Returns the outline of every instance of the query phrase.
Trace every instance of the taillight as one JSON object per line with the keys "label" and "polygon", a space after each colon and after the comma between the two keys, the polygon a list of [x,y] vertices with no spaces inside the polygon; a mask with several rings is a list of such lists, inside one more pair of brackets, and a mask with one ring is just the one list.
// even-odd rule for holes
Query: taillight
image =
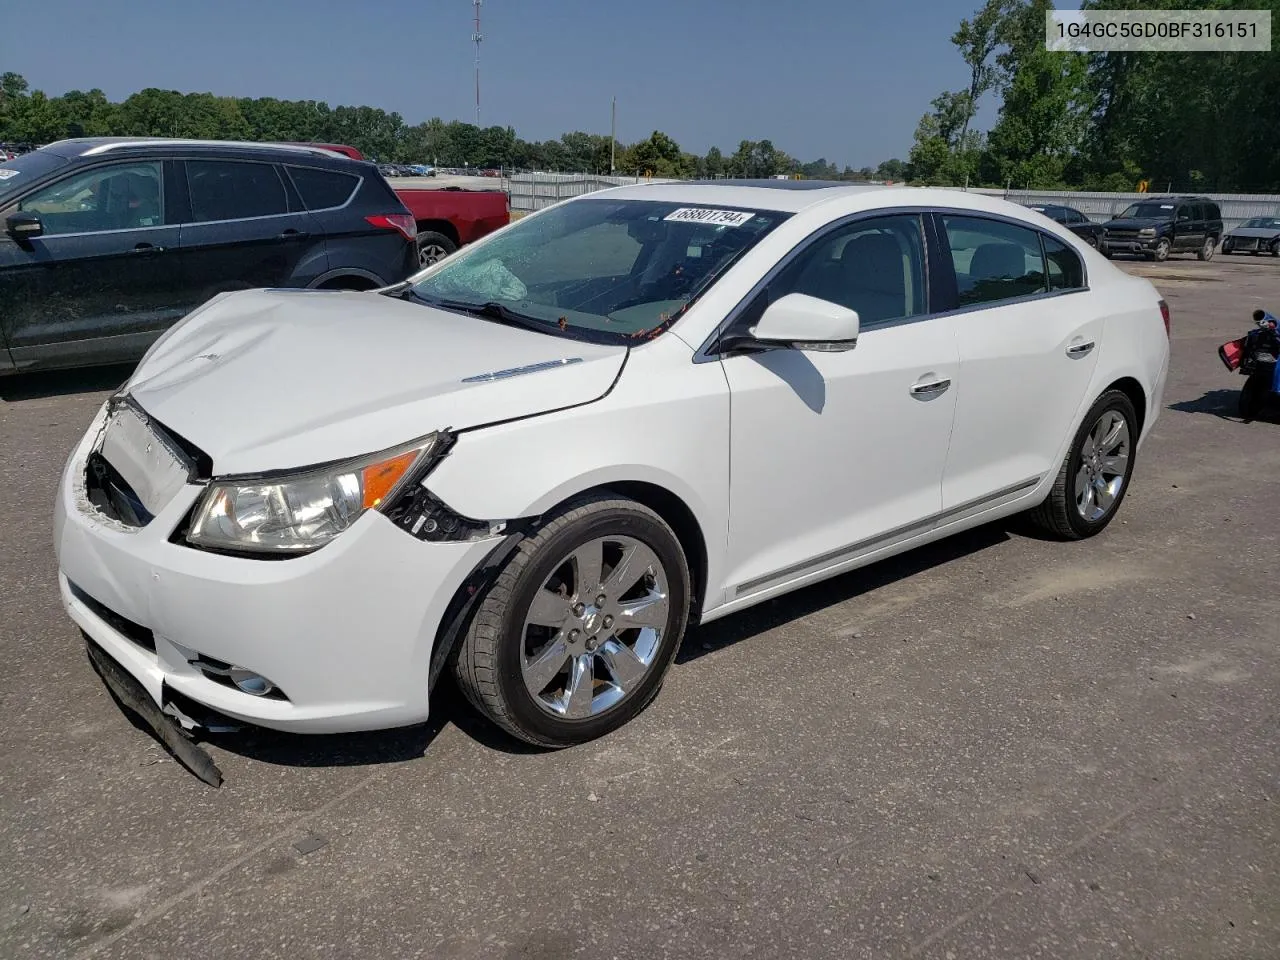
{"label": "taillight", "polygon": [[1170,311],[1167,302],[1162,299],[1159,302],[1159,306],[1166,332],[1167,337],[1171,336],[1171,330]]}
{"label": "taillight", "polygon": [[416,223],[412,215],[406,214],[370,215],[365,218],[367,222],[376,227],[384,229],[393,229],[399,231],[407,240],[412,241],[416,238]]}

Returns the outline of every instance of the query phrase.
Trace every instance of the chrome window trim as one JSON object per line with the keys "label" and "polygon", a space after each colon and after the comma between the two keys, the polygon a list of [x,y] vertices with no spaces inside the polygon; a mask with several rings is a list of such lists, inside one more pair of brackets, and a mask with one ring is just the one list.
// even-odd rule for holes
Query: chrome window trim
{"label": "chrome window trim", "polygon": [[[1090,291],[1087,263],[1073,244],[1015,217],[996,213],[938,206],[902,206],[863,211],[845,216],[824,225],[800,241],[761,278],[704,340],[693,356],[693,363],[715,362],[723,358],[713,349],[724,332],[731,327],[760,293],[767,286],[800,255],[831,232],[858,221],[898,215],[942,216],[953,215],[992,220],[1023,228],[1042,236],[1049,236],[1065,245],[1080,257],[1083,283],[1082,287],[1060,290],[1048,290],[1015,298],[961,306],[947,311],[932,311],[913,316],[867,324],[862,331],[868,333],[912,323],[958,315],[981,310]],[[925,239],[925,280],[928,296],[933,293],[930,288],[927,229]]]}

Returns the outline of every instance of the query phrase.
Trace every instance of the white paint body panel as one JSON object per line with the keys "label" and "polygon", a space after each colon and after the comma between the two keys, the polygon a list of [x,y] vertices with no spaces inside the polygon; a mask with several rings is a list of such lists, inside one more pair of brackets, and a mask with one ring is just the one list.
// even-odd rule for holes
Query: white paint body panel
{"label": "white paint body panel", "polygon": [[[1108,384],[1131,377],[1145,396],[1144,438],[1159,412],[1168,366],[1168,344],[1150,283],[1128,277],[1061,227],[999,200],[952,191],[885,188],[789,190],[683,184],[626,187],[608,195],[794,213],[742,258],[661,337],[630,349],[555,338],[370,294],[249,292],[219,297],[161,338],[128,387],[143,411],[210,455],[216,475],[288,470],[386,449],[439,429],[459,430],[456,445],[426,480],[431,491],[460,514],[486,521],[536,517],[586,490],[641,484],[681,501],[696,526],[705,554],[700,612],[703,622],[959,530],[1032,506],[1044,497],[1085,410]],[[84,468],[101,424],[101,413],[65,468],[54,513],[64,603],[71,616],[159,700],[162,683],[229,716],[281,729],[316,732],[396,726],[426,717],[429,659],[445,610],[462,584],[498,541],[421,542],[372,512],[314,554],[276,562],[215,555],[169,541],[202,488],[186,484],[146,527],[132,530],[106,520],[84,500]],[[773,266],[818,229],[849,215],[899,207],[960,209],[1022,218],[1078,250],[1087,267],[1089,290],[985,310],[971,310],[862,331],[856,349],[842,353],[782,351],[719,360],[699,350]],[[181,656],[180,647],[261,672],[289,695],[290,703],[253,697],[204,678]],[[138,647],[71,593],[71,583],[116,613],[155,632],[156,653]],[[464,377],[578,357],[578,361],[507,379],[464,384]],[[951,379],[950,389],[925,402],[911,396],[910,387],[933,378]],[[1088,356],[1073,360],[1064,352],[1077,338],[1096,341]]]}

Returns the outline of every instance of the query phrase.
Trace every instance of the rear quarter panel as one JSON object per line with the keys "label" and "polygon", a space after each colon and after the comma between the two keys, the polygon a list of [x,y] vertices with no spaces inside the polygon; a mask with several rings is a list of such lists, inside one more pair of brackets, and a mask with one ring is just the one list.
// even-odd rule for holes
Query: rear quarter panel
{"label": "rear quarter panel", "polygon": [[1087,257],[1090,279],[1091,308],[1097,310],[1103,319],[1103,332],[1093,382],[1078,414],[1077,421],[1108,386],[1125,377],[1135,379],[1142,387],[1145,398],[1145,414],[1140,442],[1148,435],[1160,412],[1170,353],[1170,345],[1159,308],[1160,294],[1149,280],[1127,274],[1099,255]]}
{"label": "rear quarter panel", "polygon": [[403,188],[396,190],[397,195],[419,223],[426,221],[442,221],[451,224],[461,244],[468,244],[506,225],[510,218],[506,194],[501,191],[471,190],[445,190]]}

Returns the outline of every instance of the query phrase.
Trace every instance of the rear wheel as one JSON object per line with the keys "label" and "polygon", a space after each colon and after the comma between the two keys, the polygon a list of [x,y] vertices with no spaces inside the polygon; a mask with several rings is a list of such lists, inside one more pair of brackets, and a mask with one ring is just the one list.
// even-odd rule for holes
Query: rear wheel
{"label": "rear wheel", "polygon": [[1087,243],[1092,247],[1098,249],[1099,243],[1097,236],[1093,234],[1088,234],[1085,238]]}
{"label": "rear wheel", "polygon": [[617,729],[638,714],[656,695],[686,627],[691,587],[687,562],[672,529],[654,512],[631,500],[601,496],[573,502],[522,544],[495,581],[477,611],[455,656],[455,674],[462,690],[474,706],[511,735],[540,746],[563,747],[591,740]]}
{"label": "rear wheel", "polygon": [[1208,261],[1212,259],[1214,255],[1216,247],[1215,239],[1211,236],[1207,236],[1197,255],[1198,259],[1202,261]]}
{"label": "rear wheel", "polygon": [[419,262],[420,267],[424,268],[437,262],[455,251],[458,247],[449,237],[434,231],[428,231],[418,234],[417,239]]}
{"label": "rear wheel", "polygon": [[1266,374],[1253,373],[1247,378],[1238,401],[1238,414],[1244,421],[1252,421],[1261,413],[1265,404],[1273,375],[1270,371]]}
{"label": "rear wheel", "polygon": [[1273,257],[1280,257],[1280,239],[1273,240],[1269,246],[1269,251]]}
{"label": "rear wheel", "polygon": [[1081,423],[1046,500],[1030,512],[1030,519],[1044,530],[1063,539],[1076,540],[1096,535],[1110,523],[1125,496],[1134,465],[1138,432],[1136,413],[1127,395],[1118,390],[1109,390],[1097,400]]}

